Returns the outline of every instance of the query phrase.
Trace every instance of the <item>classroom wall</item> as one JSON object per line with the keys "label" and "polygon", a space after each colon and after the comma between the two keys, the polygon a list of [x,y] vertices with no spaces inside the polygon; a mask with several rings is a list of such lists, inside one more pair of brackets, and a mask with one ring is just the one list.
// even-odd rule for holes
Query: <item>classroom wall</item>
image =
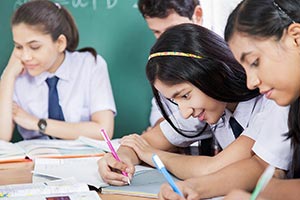
{"label": "classroom wall", "polygon": [[[148,28],[136,5],[137,0],[53,0],[64,6],[71,12],[75,19],[80,33],[80,41],[79,48],[88,46],[92,46],[97,50],[98,54],[102,55],[107,62],[117,109],[117,114],[115,124],[115,137],[119,137],[129,133],[135,132],[139,133],[145,129],[149,124],[150,103],[152,95],[150,87],[145,74],[145,66],[149,51],[155,40],[152,34]],[[16,8],[29,0],[0,0],[0,7],[0,70],[1,74],[6,65],[13,47],[10,25],[10,19],[13,12]]]}

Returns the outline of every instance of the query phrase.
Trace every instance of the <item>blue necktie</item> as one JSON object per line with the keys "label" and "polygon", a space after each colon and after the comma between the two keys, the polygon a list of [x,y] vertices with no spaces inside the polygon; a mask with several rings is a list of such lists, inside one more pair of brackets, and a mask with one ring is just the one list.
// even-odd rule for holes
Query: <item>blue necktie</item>
{"label": "blue necktie", "polygon": [[236,138],[242,133],[244,129],[237,121],[234,117],[230,117],[229,122],[230,125],[233,131],[235,138]]}
{"label": "blue necktie", "polygon": [[57,120],[64,121],[64,116],[60,104],[59,106],[59,101],[57,89],[57,83],[59,79],[59,78],[55,76],[51,78],[47,78],[46,81],[48,85],[49,89],[49,93],[48,110],[48,118]]}

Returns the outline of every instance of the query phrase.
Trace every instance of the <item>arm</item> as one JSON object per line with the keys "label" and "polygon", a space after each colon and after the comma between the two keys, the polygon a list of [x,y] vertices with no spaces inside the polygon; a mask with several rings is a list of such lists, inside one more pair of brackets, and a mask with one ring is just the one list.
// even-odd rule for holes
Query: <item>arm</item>
{"label": "arm", "polygon": [[[198,199],[203,198],[207,198],[219,196],[222,196],[228,193],[233,189],[241,189],[251,191],[253,190],[257,182],[257,181],[267,164],[255,155],[253,157],[239,161],[228,166],[214,173],[203,176],[192,178],[178,183],[178,185],[184,194],[186,198],[194,198]],[[161,188],[160,195],[166,199],[176,199],[176,194],[166,185]]]}
{"label": "arm", "polygon": [[300,193],[299,186],[300,188],[300,179],[288,179],[282,180],[284,179],[279,179],[273,178],[268,184],[260,196],[267,199],[278,200],[286,199],[295,200],[299,199]]}
{"label": "arm", "polygon": [[[91,115],[91,121],[87,122],[70,123],[70,122],[61,121],[50,119],[46,119],[47,123],[47,127],[45,131],[45,134],[59,138],[64,139],[76,139],[80,136],[84,136],[96,139],[103,139],[100,133],[100,128],[105,128],[111,139],[113,135],[114,115],[112,111],[106,110],[108,111],[99,111]],[[26,129],[31,130],[39,131],[37,124],[38,124],[39,118],[29,114],[21,108],[14,104],[14,114],[13,118],[16,123]]]}
{"label": "arm", "polygon": [[22,73],[24,68],[20,60],[16,58],[13,51],[11,55],[10,59],[1,77],[0,86],[0,113],[6,113],[0,115],[0,124],[1,128],[0,139],[8,141],[10,141],[12,137],[14,127],[13,116],[13,97],[14,87],[15,81],[18,75]]}
{"label": "arm", "polygon": [[[123,185],[127,184],[127,180],[119,171],[125,171],[130,174],[130,178],[134,173],[134,165],[140,164],[141,162],[140,158],[137,156],[136,152],[132,148],[122,145],[121,145],[117,151],[118,155],[123,162],[118,162],[113,158],[111,154],[106,154],[103,158],[99,160],[98,165],[98,170],[100,174],[104,181],[110,184],[115,185]],[[163,135],[158,124],[151,130],[144,133],[141,137],[146,141],[153,145],[155,148],[159,148],[165,150],[171,150],[175,147],[170,143],[168,141]]]}
{"label": "arm", "polygon": [[[142,160],[153,166],[152,160],[151,158],[153,153],[157,154],[170,172],[176,176],[181,179],[185,179],[193,177],[200,176],[212,173],[217,171],[222,168],[231,164],[232,163],[251,157],[253,153],[252,153],[251,149],[253,145],[254,141],[248,137],[244,136],[241,136],[220,153],[213,157],[203,156],[191,156],[183,155],[162,151],[159,149],[154,149],[150,147],[145,144],[146,142],[138,138],[132,139],[131,141],[127,140],[122,140],[122,145],[123,143],[134,149],[135,151]],[[178,165],[178,163],[186,163],[183,165]]]}

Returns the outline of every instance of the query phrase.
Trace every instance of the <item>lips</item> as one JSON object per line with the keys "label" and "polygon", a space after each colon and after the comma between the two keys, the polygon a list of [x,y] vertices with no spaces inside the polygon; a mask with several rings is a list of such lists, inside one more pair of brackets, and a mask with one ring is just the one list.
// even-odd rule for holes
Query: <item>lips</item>
{"label": "lips", "polygon": [[263,91],[262,90],[261,94],[265,95],[266,98],[270,99],[273,89],[269,89],[271,90]]}
{"label": "lips", "polygon": [[205,117],[205,110],[204,110],[198,115],[198,119],[201,121],[203,121]]}

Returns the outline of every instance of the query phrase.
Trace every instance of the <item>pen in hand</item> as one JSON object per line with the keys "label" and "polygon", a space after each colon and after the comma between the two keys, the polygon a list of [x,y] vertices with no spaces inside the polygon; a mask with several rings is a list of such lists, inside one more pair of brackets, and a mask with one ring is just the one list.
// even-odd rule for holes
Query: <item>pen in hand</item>
{"label": "pen in hand", "polygon": [[[108,136],[105,130],[103,129],[101,129],[101,133],[110,150],[112,155],[113,155],[113,156],[117,161],[121,162],[121,161],[114,148],[109,137]],[[122,171],[122,174],[127,177],[128,177],[128,181],[127,179],[129,186],[130,184],[130,180],[127,173],[128,172]]]}
{"label": "pen in hand", "polygon": [[170,186],[172,187],[173,191],[177,193],[178,194],[183,197],[183,194],[182,193],[177,186],[169,173],[162,162],[158,156],[159,155],[153,154],[152,159],[156,167],[164,176],[167,180]]}
{"label": "pen in hand", "polygon": [[269,165],[263,173],[259,179],[255,188],[251,196],[250,200],[256,200],[256,199],[260,193],[266,186],[273,176],[273,175],[275,171],[275,167],[274,167],[270,165]]}

